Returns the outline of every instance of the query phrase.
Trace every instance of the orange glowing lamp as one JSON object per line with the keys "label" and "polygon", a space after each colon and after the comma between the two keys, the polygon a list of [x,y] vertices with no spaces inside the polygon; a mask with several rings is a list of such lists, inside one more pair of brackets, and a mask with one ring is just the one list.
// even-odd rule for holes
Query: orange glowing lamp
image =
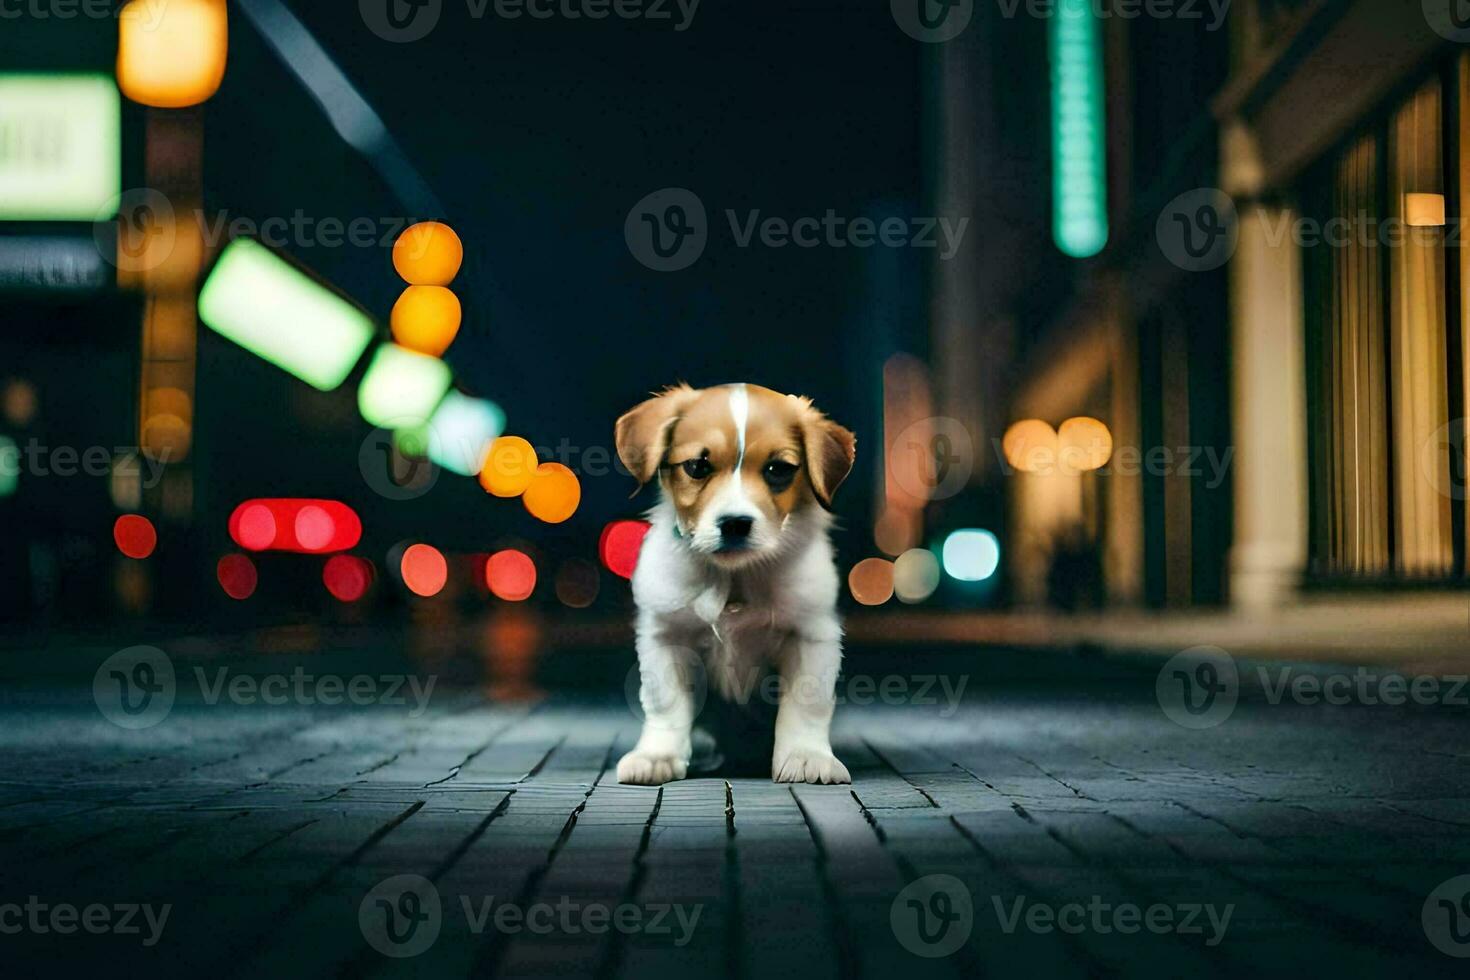
{"label": "orange glowing lamp", "polygon": [[120,90],[132,101],[158,108],[181,108],[199,104],[214,96],[224,77],[228,46],[228,20],[225,0],[167,0],[166,4],[145,0],[131,0],[119,13],[119,41],[116,73]]}
{"label": "orange glowing lamp", "polygon": [[506,549],[491,555],[486,564],[486,578],[489,589],[498,598],[508,601],[517,602],[526,600],[534,593],[537,577],[537,571],[533,560],[523,552],[515,549]]}
{"label": "orange glowing lamp", "polygon": [[579,506],[581,495],[580,482],[574,473],[565,465],[554,462],[546,462],[537,467],[533,478],[521,498],[528,512],[543,522],[555,524],[564,522],[572,516]]}
{"label": "orange glowing lamp", "polygon": [[479,478],[482,487],[489,493],[497,497],[508,498],[519,496],[527,490],[536,474],[538,463],[536,452],[528,441],[518,436],[502,436],[494,441]]}
{"label": "orange glowing lamp", "polygon": [[456,337],[461,325],[462,311],[459,299],[452,291],[441,286],[423,285],[411,285],[403,293],[392,309],[390,320],[392,335],[399,345],[413,351],[437,357],[444,353]]}
{"label": "orange glowing lamp", "polygon": [[406,587],[417,596],[428,598],[438,595],[446,585],[448,573],[447,561],[441,551],[430,545],[420,543],[408,547],[401,558],[400,574]]}
{"label": "orange glowing lamp", "polygon": [[456,233],[444,223],[430,221],[418,223],[405,230],[394,243],[392,258],[393,264],[399,275],[410,284],[432,286],[448,286],[459,272],[463,259],[463,245]]}

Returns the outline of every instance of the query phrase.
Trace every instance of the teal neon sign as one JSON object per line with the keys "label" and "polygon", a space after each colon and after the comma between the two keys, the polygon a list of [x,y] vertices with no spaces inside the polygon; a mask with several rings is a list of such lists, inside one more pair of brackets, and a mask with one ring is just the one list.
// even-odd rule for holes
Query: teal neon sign
{"label": "teal neon sign", "polygon": [[1108,239],[1105,124],[1101,34],[1100,23],[1089,0],[1059,0],[1048,25],[1051,74],[1053,182],[1053,238],[1059,250],[1074,258],[1090,257],[1101,251]]}

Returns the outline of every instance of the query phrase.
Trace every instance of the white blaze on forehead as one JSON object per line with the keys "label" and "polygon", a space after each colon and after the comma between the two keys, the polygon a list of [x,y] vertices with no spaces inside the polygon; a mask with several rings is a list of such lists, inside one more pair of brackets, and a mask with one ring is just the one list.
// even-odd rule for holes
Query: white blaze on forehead
{"label": "white blaze on forehead", "polygon": [[730,397],[731,412],[735,423],[738,449],[738,456],[736,466],[737,471],[742,467],[746,449],[746,431],[748,419],[749,404],[747,388],[745,384],[737,384],[732,386]]}
{"label": "white blaze on forehead", "polygon": [[743,487],[743,463],[746,451],[746,433],[749,409],[749,400],[746,384],[732,384],[729,397],[731,412],[735,425],[737,445],[737,458],[730,480],[730,493],[735,504],[747,504],[748,500]]}

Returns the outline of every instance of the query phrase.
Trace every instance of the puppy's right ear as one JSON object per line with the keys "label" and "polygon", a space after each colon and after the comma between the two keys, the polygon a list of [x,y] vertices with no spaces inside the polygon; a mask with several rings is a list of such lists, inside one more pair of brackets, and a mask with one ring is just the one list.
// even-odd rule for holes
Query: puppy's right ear
{"label": "puppy's right ear", "polygon": [[698,393],[684,383],[666,389],[661,393],[640,404],[620,417],[615,426],[615,443],[620,460],[638,482],[640,488],[654,478],[668,449],[668,439],[673,426],[684,410]]}

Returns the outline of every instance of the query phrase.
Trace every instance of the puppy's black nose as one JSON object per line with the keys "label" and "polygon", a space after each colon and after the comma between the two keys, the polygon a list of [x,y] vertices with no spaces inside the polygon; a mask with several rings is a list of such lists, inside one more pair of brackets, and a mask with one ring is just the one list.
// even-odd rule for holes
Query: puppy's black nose
{"label": "puppy's black nose", "polygon": [[721,542],[723,547],[737,547],[745,544],[753,528],[753,519],[748,517],[729,516],[718,519],[718,525],[721,536]]}

